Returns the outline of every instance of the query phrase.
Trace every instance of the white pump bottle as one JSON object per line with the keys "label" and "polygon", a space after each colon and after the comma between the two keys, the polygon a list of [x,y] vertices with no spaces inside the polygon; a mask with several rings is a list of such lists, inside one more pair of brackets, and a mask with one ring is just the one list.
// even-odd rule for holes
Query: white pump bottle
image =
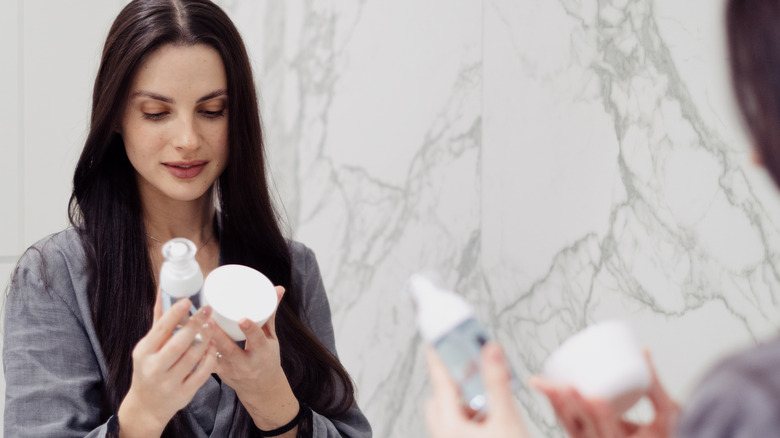
{"label": "white pump bottle", "polygon": [[[198,297],[204,282],[202,271],[195,257],[197,249],[194,243],[184,238],[174,238],[163,244],[162,253],[165,259],[160,272],[160,287],[162,295],[163,313],[167,312],[176,301],[183,298],[194,299]],[[194,314],[197,309],[193,301],[189,314]],[[186,317],[182,320],[182,324],[186,321]]]}
{"label": "white pump bottle", "polygon": [[489,338],[484,329],[476,319],[473,308],[466,300],[452,291],[441,289],[423,275],[415,274],[409,280],[410,290],[417,309],[418,325],[421,336],[428,343],[434,346],[453,378],[460,387],[464,404],[480,416],[485,414],[488,408],[481,372],[481,349]]}

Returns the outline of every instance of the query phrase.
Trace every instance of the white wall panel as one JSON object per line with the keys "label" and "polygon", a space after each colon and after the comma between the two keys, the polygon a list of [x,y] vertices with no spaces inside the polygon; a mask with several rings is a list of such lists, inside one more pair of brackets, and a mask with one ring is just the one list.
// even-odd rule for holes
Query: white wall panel
{"label": "white wall panel", "polygon": [[3,3],[3,12],[0,16],[0,60],[0,100],[0,171],[0,242],[0,256],[9,256],[19,253],[21,245],[21,203],[20,182],[22,175],[20,165],[22,146],[21,116],[22,106],[20,87],[21,83],[20,66],[21,41],[20,36],[20,1],[11,0]]}
{"label": "white wall panel", "polygon": [[24,89],[24,245],[29,245],[46,235],[63,229],[67,224],[67,205],[72,186],[71,181],[74,166],[80,152],[88,127],[91,91],[104,39],[112,21],[119,9],[121,3],[83,0],[65,2],[54,0],[24,0]]}

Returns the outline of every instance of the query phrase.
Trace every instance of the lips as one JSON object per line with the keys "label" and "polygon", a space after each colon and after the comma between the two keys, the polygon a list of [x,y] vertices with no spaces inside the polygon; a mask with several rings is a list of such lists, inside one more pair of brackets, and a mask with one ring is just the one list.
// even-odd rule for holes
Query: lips
{"label": "lips", "polygon": [[163,163],[167,170],[174,176],[181,179],[190,179],[199,175],[205,167],[208,162],[200,160],[202,161],[190,161],[186,162],[182,161],[176,162],[167,162]]}

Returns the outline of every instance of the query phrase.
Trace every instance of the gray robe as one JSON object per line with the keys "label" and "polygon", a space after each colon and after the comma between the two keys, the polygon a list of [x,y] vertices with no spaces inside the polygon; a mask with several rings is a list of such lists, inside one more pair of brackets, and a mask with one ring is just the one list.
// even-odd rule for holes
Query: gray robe
{"label": "gray robe", "polygon": [[701,382],[688,404],[684,409],[675,438],[767,438],[780,436],[780,337],[767,342],[730,356],[716,365]]}
{"label": "gray robe", "polygon": [[[75,230],[69,229],[41,240],[23,255],[18,264],[4,308],[3,361],[6,383],[4,426],[4,437],[101,437],[106,435],[107,422],[101,422],[99,408],[102,386],[107,377],[106,365],[91,317],[87,293],[87,273],[83,249]],[[311,250],[300,243],[292,242],[293,279],[301,293],[303,320],[323,345],[336,355],[330,309],[315,256]],[[238,398],[231,387],[212,378],[203,385],[185,410],[188,421],[198,437],[227,437]],[[338,418],[329,418],[313,412],[313,437],[371,437],[371,427],[357,406],[353,406],[346,414]]]}

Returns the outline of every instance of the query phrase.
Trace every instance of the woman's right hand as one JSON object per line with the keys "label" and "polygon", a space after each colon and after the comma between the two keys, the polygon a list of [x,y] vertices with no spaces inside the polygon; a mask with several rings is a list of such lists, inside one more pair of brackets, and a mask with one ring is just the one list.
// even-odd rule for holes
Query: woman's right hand
{"label": "woman's right hand", "polygon": [[[178,411],[186,406],[215,369],[217,353],[212,340],[215,324],[210,318],[211,308],[207,306],[202,308],[174,333],[178,324],[188,314],[191,304],[188,299],[179,300],[166,314],[162,314],[159,293],[154,312],[154,321],[151,329],[136,345],[132,353],[133,361],[133,372],[131,386],[117,413],[121,437],[141,437],[160,436],[168,422]],[[200,341],[195,340],[200,333]]]}

